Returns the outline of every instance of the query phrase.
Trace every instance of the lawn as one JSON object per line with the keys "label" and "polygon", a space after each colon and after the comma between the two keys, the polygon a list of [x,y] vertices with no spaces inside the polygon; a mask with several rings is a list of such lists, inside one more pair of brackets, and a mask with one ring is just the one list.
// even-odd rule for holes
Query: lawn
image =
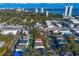
{"label": "lawn", "polygon": [[12,37],[5,35],[0,35],[0,41],[4,41],[6,44],[2,47],[0,49],[0,55],[2,55],[4,50],[6,50],[10,44],[13,39]]}

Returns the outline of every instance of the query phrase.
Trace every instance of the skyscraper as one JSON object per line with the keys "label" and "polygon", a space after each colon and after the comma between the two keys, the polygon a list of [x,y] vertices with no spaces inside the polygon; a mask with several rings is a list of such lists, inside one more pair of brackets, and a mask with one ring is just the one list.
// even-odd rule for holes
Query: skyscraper
{"label": "skyscraper", "polygon": [[36,13],[38,13],[38,9],[36,7],[35,12]]}
{"label": "skyscraper", "polygon": [[41,13],[44,13],[44,9],[42,7],[41,9]]}
{"label": "skyscraper", "polygon": [[71,6],[70,5],[69,16],[73,16],[72,15],[73,6]]}
{"label": "skyscraper", "polygon": [[69,15],[68,14],[68,12],[69,6],[66,6],[65,11],[65,16]]}
{"label": "skyscraper", "polygon": [[48,11],[46,11],[46,17],[48,17]]}
{"label": "skyscraper", "polygon": [[72,14],[73,6],[66,6],[65,11],[65,12],[64,16],[68,17],[67,16],[69,17],[73,15]]}

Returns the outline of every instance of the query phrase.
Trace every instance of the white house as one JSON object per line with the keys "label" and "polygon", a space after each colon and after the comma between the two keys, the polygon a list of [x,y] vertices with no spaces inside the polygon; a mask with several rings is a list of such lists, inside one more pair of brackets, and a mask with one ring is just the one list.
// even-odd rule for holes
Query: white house
{"label": "white house", "polygon": [[46,22],[47,25],[52,25],[52,21],[48,20]]}
{"label": "white house", "polygon": [[60,27],[59,32],[63,34],[67,33],[71,34],[73,33],[69,30],[65,28],[61,28]]}
{"label": "white house", "polygon": [[43,48],[45,47],[43,46],[35,46],[36,49]]}
{"label": "white house", "polygon": [[16,35],[17,31],[18,30],[2,30],[1,33],[2,35],[6,35],[12,33],[14,35]]}
{"label": "white house", "polygon": [[68,19],[74,24],[79,24],[79,21],[76,19]]}
{"label": "white house", "polygon": [[0,48],[4,46],[5,42],[4,41],[0,41]]}

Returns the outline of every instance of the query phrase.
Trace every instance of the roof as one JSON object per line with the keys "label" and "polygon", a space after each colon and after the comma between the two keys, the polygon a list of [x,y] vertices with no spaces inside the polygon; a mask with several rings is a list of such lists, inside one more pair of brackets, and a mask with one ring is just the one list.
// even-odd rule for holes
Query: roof
{"label": "roof", "polygon": [[42,41],[42,39],[40,38],[35,38],[35,41]]}
{"label": "roof", "polygon": [[64,34],[65,33],[71,33],[71,31],[69,29],[65,28],[60,28],[59,31],[60,32]]}
{"label": "roof", "polygon": [[48,20],[46,21],[47,25],[51,25],[52,23],[52,21]]}
{"label": "roof", "polygon": [[38,42],[38,43],[43,41],[36,41],[34,42]]}
{"label": "roof", "polygon": [[42,41],[41,43],[39,42],[34,44],[36,45],[34,46],[43,46],[43,45]]}
{"label": "roof", "polygon": [[73,28],[75,29],[71,29],[77,33],[79,33],[79,29]]}
{"label": "roof", "polygon": [[51,30],[55,31],[59,31],[60,30],[56,27]]}
{"label": "roof", "polygon": [[4,41],[0,41],[0,47],[3,47],[5,43]]}
{"label": "roof", "polygon": [[79,24],[79,21],[76,19],[70,19],[70,21],[72,21],[74,23]]}
{"label": "roof", "polygon": [[27,40],[20,40],[19,43],[27,43]]}
{"label": "roof", "polygon": [[58,23],[55,24],[59,27],[62,27],[62,25]]}
{"label": "roof", "polygon": [[70,31],[66,28],[59,28],[60,31]]}
{"label": "roof", "polygon": [[36,49],[43,48],[45,47],[43,46],[35,46]]}
{"label": "roof", "polygon": [[22,49],[26,47],[26,45],[19,45],[15,48],[18,49]]}
{"label": "roof", "polygon": [[79,30],[74,31],[77,33],[79,33]]}
{"label": "roof", "polygon": [[64,36],[60,35],[57,35],[57,39],[64,39]]}
{"label": "roof", "polygon": [[29,40],[29,36],[27,35],[28,36],[23,36],[23,39],[21,38],[23,40],[27,40],[25,41]]}
{"label": "roof", "polygon": [[17,31],[18,30],[4,30],[0,33],[3,34],[7,34],[11,33],[15,35],[16,35]]}
{"label": "roof", "polygon": [[48,25],[48,28],[55,28],[57,26],[53,25]]}

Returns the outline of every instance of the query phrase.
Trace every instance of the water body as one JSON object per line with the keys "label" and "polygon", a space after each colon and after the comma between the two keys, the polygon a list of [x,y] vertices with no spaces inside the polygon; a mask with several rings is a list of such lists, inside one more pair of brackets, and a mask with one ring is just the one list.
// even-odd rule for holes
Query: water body
{"label": "water body", "polygon": [[[25,3],[27,4],[19,3],[0,3],[0,8],[9,8],[7,9],[11,8],[15,8],[13,9],[19,8],[30,9],[30,10],[34,11],[35,8],[40,8],[38,9],[44,8],[45,10],[49,10],[49,14],[50,13],[63,14],[65,9],[65,6],[70,5],[68,6],[72,5],[74,7],[73,10],[73,15],[79,15],[79,3]],[[34,10],[32,10],[32,9],[33,9]]]}

